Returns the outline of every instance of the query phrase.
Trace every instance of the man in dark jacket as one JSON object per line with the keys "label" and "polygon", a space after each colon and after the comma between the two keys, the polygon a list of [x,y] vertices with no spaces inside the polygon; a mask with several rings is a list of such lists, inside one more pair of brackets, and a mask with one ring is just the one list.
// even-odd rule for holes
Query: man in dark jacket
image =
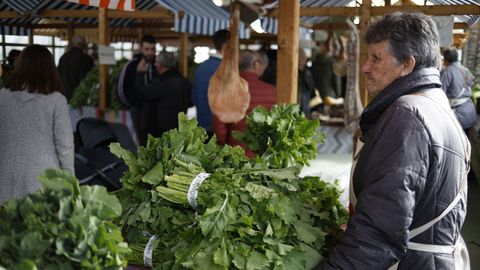
{"label": "man in dark jacket", "polygon": [[306,55],[304,50],[300,48],[299,50],[298,79],[298,89],[297,98],[300,108],[306,117],[310,117],[310,107],[309,105],[311,98],[315,96],[315,85],[314,80],[312,74],[307,66],[308,59]]}
{"label": "man in dark jacket", "polygon": [[470,269],[468,265],[456,266],[457,261],[468,264],[468,252],[459,248],[465,245],[460,235],[466,212],[466,176],[469,165],[470,145],[459,123],[450,108],[448,100],[441,88],[439,69],[440,60],[438,32],[435,23],[428,17],[419,13],[394,13],[370,24],[365,35],[367,46],[367,59],[361,70],[366,74],[368,92],[375,96],[362,113],[360,120],[362,149],[358,152],[354,168],[351,191],[351,202],[356,208],[339,243],[331,252],[328,258],[318,269],[388,269],[393,266],[397,269]]}
{"label": "man in dark jacket", "polygon": [[142,104],[141,108],[140,127],[141,132],[139,136],[140,144],[145,146],[148,134],[159,137],[165,132],[171,129],[178,128],[178,113],[182,112],[186,113],[187,109],[191,106],[191,85],[189,81],[179,73],[176,68],[176,60],[173,54],[166,52],[162,52],[157,56],[155,64],[159,77],[155,78],[145,85],[144,74],[148,69],[146,61],[143,58],[139,63],[137,69],[136,86],[141,96]]}
{"label": "man in dark jacket", "polygon": [[92,68],[94,66],[93,59],[84,52],[87,47],[87,44],[84,38],[80,36],[74,36],[72,39],[72,44],[70,44],[71,48],[60,58],[58,66],[58,70],[61,78],[64,90],[64,94],[68,101],[73,96],[73,92],[77,87],[81,81]]}
{"label": "man in dark jacket", "polygon": [[156,50],[156,41],[153,36],[147,35],[142,38],[140,48],[141,54],[137,55],[130,61],[125,64],[122,69],[118,78],[116,91],[120,101],[129,108],[133,123],[138,137],[141,132],[140,127],[140,116],[142,100],[142,96],[136,87],[137,68],[142,59],[146,65],[146,70],[142,74],[143,78],[142,79],[144,84],[148,84],[153,79],[159,76],[154,67]]}

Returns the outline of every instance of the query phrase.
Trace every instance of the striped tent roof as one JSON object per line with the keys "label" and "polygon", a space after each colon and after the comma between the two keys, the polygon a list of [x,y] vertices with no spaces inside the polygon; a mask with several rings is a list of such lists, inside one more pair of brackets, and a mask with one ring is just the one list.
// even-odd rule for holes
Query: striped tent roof
{"label": "striped tent roof", "polygon": [[[25,18],[21,18],[23,19],[12,19],[13,23],[12,22],[10,26],[6,25],[0,25],[0,34],[11,35],[29,35],[29,34],[31,30],[30,30],[26,28],[17,26],[18,25],[23,25],[21,24],[27,21],[29,21]],[[3,1],[1,1],[0,4],[0,10],[3,11],[17,11],[13,9],[13,8]]]}
{"label": "striped tent roof", "polygon": [[[170,10],[175,14],[175,22],[174,27],[175,31],[210,36],[219,30],[228,28],[230,15],[227,11],[217,6],[210,0],[157,0],[158,3]],[[243,22],[240,22],[240,27],[239,32],[240,38],[249,38],[249,29],[246,28]],[[183,17],[181,17],[180,12],[183,12]]]}
{"label": "striped tent roof", "polygon": [[[301,7],[339,7],[346,6],[352,2],[352,0],[300,0]],[[271,17],[262,17],[261,20],[262,27],[267,33],[276,34],[278,33],[278,19]],[[447,5],[470,4],[479,4],[477,0],[430,0],[433,4],[438,5]],[[317,16],[315,17],[301,17],[300,20],[302,25],[307,26],[318,24],[328,19],[328,17],[322,16]],[[454,16],[467,24],[472,25],[476,23],[480,17],[479,15],[470,16],[464,15],[466,16]],[[264,6],[266,10],[278,8],[278,0],[276,0]]]}
{"label": "striped tent roof", "polygon": [[[470,4],[474,4],[479,5],[479,1],[477,0],[430,0],[433,4],[440,5]],[[469,25],[473,25],[474,24],[480,19],[480,15],[465,15],[461,16],[455,16],[455,17]]]}
{"label": "striped tent roof", "polygon": [[[353,0],[300,0],[301,7],[340,7],[348,5]],[[276,34],[278,33],[278,20],[273,17],[261,17],[261,23],[262,27],[267,33]],[[320,23],[326,20],[329,17],[321,16],[317,16],[315,17],[301,17],[300,19],[301,25],[308,26]],[[275,8],[278,8],[278,0],[277,0],[263,7],[267,10]]]}
{"label": "striped tent roof", "polygon": [[89,6],[93,6],[105,8],[118,10],[133,11],[135,10],[135,0],[65,0],[75,3]]}
{"label": "striped tent roof", "polygon": [[[51,9],[66,10],[93,10],[97,9],[96,7],[77,4],[77,3],[68,2],[64,0],[24,0],[20,1],[16,0],[0,0],[0,11],[9,11],[13,10],[21,14],[26,14],[25,18],[20,18],[0,19],[0,25],[14,26],[29,25],[33,25],[38,23],[43,18],[39,16],[31,16],[32,14],[36,14],[43,10]],[[154,0],[136,0],[136,10],[149,10],[153,8],[158,7],[158,3]],[[58,17],[52,18],[74,23],[89,24],[98,24],[98,18],[64,18]],[[135,21],[135,19],[111,19],[109,22],[110,26],[127,26]],[[29,33],[25,33],[26,36]]]}
{"label": "striped tent roof", "polygon": [[[228,28],[229,20],[229,13],[225,10],[217,6],[210,0],[135,0],[135,10],[149,10],[157,8],[167,9],[171,10],[175,17],[175,31],[201,35],[211,35],[218,30]],[[23,25],[33,25],[37,24],[42,20],[42,16],[34,16],[44,10],[48,10],[52,9],[61,10],[95,10],[97,7],[84,5],[62,0],[0,0],[0,11],[15,11],[20,14],[25,14],[25,18],[0,18],[0,29],[1,33],[23,35],[28,35],[31,30],[20,27]],[[82,24],[98,24],[98,18],[67,18],[57,17],[53,19]],[[129,18],[127,19],[110,19],[108,24],[112,27],[128,27],[138,20]],[[240,24],[240,38],[249,38],[249,31],[242,22]],[[88,0],[71,0],[83,2]],[[104,0],[96,0],[96,2],[104,2]],[[108,0],[118,2],[123,0]],[[182,11],[184,15],[181,18]]]}

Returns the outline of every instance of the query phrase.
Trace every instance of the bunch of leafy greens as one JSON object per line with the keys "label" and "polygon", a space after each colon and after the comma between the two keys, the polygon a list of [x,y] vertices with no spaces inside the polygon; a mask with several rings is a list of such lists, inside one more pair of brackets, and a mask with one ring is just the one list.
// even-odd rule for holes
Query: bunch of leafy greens
{"label": "bunch of leafy greens", "polygon": [[[68,101],[70,105],[75,108],[80,108],[84,106],[90,106],[97,107],[99,103],[99,67],[94,67],[87,73],[85,77],[80,83],[78,87],[74,90],[72,98]],[[123,108],[122,103],[118,99],[116,91],[116,87],[117,83],[121,70],[124,65],[129,60],[123,59],[118,61],[116,65],[110,67],[108,80],[107,89],[110,98],[106,109],[115,111]]]}
{"label": "bunch of leafy greens", "polygon": [[130,251],[127,245],[123,240],[119,228],[110,221],[121,215],[121,205],[116,197],[108,194],[104,187],[96,186],[85,186],[79,187],[77,179],[69,173],[57,170],[48,169],[39,178],[42,186],[40,190],[21,199],[10,200],[0,207],[0,261],[0,265],[13,269],[60,269],[64,270],[73,269],[122,269],[127,265],[126,257]]}
{"label": "bunch of leafy greens", "polygon": [[[315,177],[298,177],[299,166],[280,168],[280,164],[268,162],[275,160],[258,158],[251,160],[245,157],[243,150],[237,147],[219,146],[213,139],[205,143],[206,137],[205,131],[198,127],[195,120],[187,120],[182,113],[179,117],[179,129],[167,132],[160,138],[149,137],[146,148],[140,148],[137,155],[123,149],[117,144],[111,145],[111,151],[125,160],[130,169],[122,179],[124,187],[118,194],[124,207],[122,217],[119,221],[133,251],[128,261],[142,265],[144,248],[148,240],[144,232],[157,235],[157,240],[153,241],[153,265],[158,269],[307,269],[313,267],[336,240],[341,232],[340,225],[346,223],[347,213],[339,202],[340,191],[334,186],[326,183]],[[187,202],[187,193],[193,179],[200,171],[213,173],[200,185],[198,192],[198,205],[195,209]],[[290,107],[284,107],[271,112],[277,113]]]}
{"label": "bunch of leafy greens", "polygon": [[208,137],[204,129],[197,126],[196,120],[188,120],[182,112],[179,116],[179,125],[178,129],[165,132],[160,139],[149,136],[146,147],[139,147],[136,155],[120,147],[119,143],[110,145],[111,152],[124,160],[129,169],[121,179],[123,188],[115,194],[120,198],[124,211],[119,223],[128,242],[144,241],[144,232],[154,233],[163,235],[171,233],[176,234],[177,227],[191,224],[195,220],[191,209],[178,208],[176,205],[161,199],[155,189],[175,167],[174,159],[181,160],[187,163],[192,163],[200,165],[208,171],[213,171],[220,167],[239,168],[245,166],[250,166],[249,160],[244,154],[243,149],[238,147],[220,146],[212,139],[206,143]]}
{"label": "bunch of leafy greens", "polygon": [[291,166],[300,166],[308,164],[308,161],[316,157],[318,144],[323,143],[325,138],[324,134],[318,131],[319,125],[319,120],[309,120],[305,118],[298,105],[288,104],[275,105],[269,110],[262,107],[256,107],[246,119],[248,129],[243,133],[234,133],[235,137],[246,144],[250,149],[273,168],[283,168]]}
{"label": "bunch of leafy greens", "polygon": [[[340,191],[334,186],[321,181],[315,177],[298,178],[296,168],[272,169],[265,170],[254,167],[248,170],[236,170],[225,168],[218,169],[203,182],[198,191],[197,217],[193,226],[184,226],[178,232],[175,243],[169,250],[175,254],[175,268],[206,269],[312,269],[335,242],[341,232],[340,225],[346,222],[347,214],[339,202]],[[187,193],[193,176],[205,170],[197,166],[180,162],[171,174],[166,177],[164,182],[156,188],[161,198],[188,208]],[[171,258],[161,253],[167,248],[161,235],[157,241],[163,247],[155,253],[161,255],[155,261],[157,270],[171,268]]]}

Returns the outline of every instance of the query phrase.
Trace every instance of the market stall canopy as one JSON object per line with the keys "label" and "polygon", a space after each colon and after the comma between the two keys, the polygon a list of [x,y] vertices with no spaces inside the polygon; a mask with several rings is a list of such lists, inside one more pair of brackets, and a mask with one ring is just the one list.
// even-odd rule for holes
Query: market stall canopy
{"label": "market stall canopy", "polygon": [[65,0],[67,1],[75,3],[89,6],[93,6],[111,9],[133,11],[135,10],[135,0]]}
{"label": "market stall canopy", "polygon": [[[26,36],[30,34],[31,30],[27,28],[23,27],[16,26],[15,24],[9,25],[5,25],[2,23],[4,20],[3,18],[0,22],[0,33],[6,35],[15,35]],[[0,1],[0,11],[16,11],[4,1]]]}
{"label": "market stall canopy", "polygon": [[[336,1],[326,0],[300,0],[300,4],[302,8],[329,7],[348,7],[353,1],[351,0],[340,0]],[[265,16],[261,17],[261,26],[267,33],[276,34],[278,33],[278,21],[276,17]],[[300,19],[300,25],[307,27],[312,27],[326,21],[331,17],[325,16],[302,16]],[[474,0],[432,0],[428,3],[435,5],[467,5],[471,4],[478,5],[478,1]],[[480,17],[479,15],[456,15],[455,17],[461,21],[467,23],[468,25],[472,25],[476,23]],[[279,0],[276,0],[263,6],[266,14],[268,14],[279,7]]]}
{"label": "market stall canopy", "polygon": [[[161,5],[173,12],[175,17],[174,30],[178,32],[181,32],[200,35],[205,35],[212,36],[216,31],[228,28],[230,14],[225,10],[217,6],[210,0],[157,0]],[[249,38],[250,34],[249,30],[242,21],[240,22],[239,37],[243,39]]]}
{"label": "market stall canopy", "polygon": [[[83,14],[82,12],[96,11],[99,7],[79,4],[74,1],[56,0],[25,0],[21,1],[15,0],[0,0],[0,11],[5,15],[0,17],[1,33],[5,34],[28,35],[30,30],[27,28],[37,28],[36,25],[43,22],[46,18],[63,22],[72,23],[78,25],[98,25],[98,17],[91,14]],[[129,0],[133,4],[135,1],[135,10],[130,17],[122,16],[111,17],[108,24],[112,27],[127,27],[138,21],[136,17],[139,11],[146,12],[155,11],[155,14],[146,14],[158,21],[159,20],[171,20],[173,23],[173,14],[158,4],[156,0]],[[81,0],[76,2],[102,3],[106,3],[113,7],[116,2],[118,7],[122,5],[118,4],[123,1],[124,3],[128,0],[110,0],[85,1]],[[122,12],[120,9],[114,12]],[[158,12],[158,16],[154,17]]]}
{"label": "market stall canopy", "polygon": [[[349,0],[340,0],[336,1],[322,0],[300,0],[301,7],[341,7],[346,6],[353,1]],[[273,17],[265,17],[267,16],[261,18],[261,23],[262,27],[267,33],[276,34],[278,33],[278,22],[277,18]],[[314,17],[301,17],[300,20],[301,25],[306,26],[312,26],[320,23],[324,21],[330,17],[324,16],[318,16]],[[277,0],[263,6],[263,8],[267,11],[278,8],[279,1]]]}

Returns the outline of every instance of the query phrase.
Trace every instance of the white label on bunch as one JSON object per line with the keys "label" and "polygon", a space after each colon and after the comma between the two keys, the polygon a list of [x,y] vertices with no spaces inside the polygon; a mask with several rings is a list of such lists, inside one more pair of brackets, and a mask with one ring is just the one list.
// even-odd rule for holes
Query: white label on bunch
{"label": "white label on bunch", "polygon": [[152,264],[153,246],[153,241],[157,239],[158,238],[154,235],[152,235],[149,240],[144,250],[144,265],[150,267],[154,266]]}
{"label": "white label on bunch", "polygon": [[205,179],[209,177],[211,175],[208,173],[200,173],[193,179],[190,185],[188,190],[187,197],[188,201],[193,208],[197,208],[197,203],[198,189]]}

